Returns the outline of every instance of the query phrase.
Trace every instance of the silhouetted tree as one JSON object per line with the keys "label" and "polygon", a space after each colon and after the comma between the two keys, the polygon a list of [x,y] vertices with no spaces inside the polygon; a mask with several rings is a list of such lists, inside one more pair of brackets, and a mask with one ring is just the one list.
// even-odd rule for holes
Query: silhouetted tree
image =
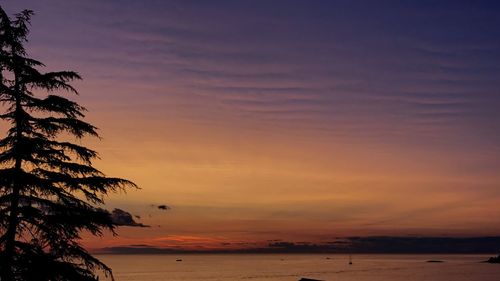
{"label": "silhouetted tree", "polygon": [[0,140],[0,281],[59,280],[97,280],[96,269],[111,275],[111,269],[87,252],[79,243],[81,231],[87,231],[94,235],[101,235],[106,228],[114,233],[114,225],[108,212],[100,207],[106,194],[127,187],[136,187],[133,183],[123,179],[106,177],[92,166],[91,161],[97,157],[96,152],[71,141],[87,136],[98,136],[95,127],[83,120],[85,108],[68,99],[52,93],[61,90],[78,93],[68,82],[81,77],[73,71],[41,72],[42,63],[27,56],[24,46],[29,30],[31,11],[26,10],[10,18],[0,6],[0,100],[6,110],[0,117],[9,127],[5,137]]}

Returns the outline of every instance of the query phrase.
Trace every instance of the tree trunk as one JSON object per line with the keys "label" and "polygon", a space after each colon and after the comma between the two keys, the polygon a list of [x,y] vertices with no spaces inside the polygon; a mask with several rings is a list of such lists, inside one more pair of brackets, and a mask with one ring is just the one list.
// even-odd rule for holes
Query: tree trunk
{"label": "tree trunk", "polygon": [[[16,96],[15,122],[16,130],[16,140],[13,149],[16,156],[15,169],[15,178],[12,184],[12,190],[10,204],[10,211],[7,232],[6,231],[5,254],[5,259],[1,274],[1,281],[14,281],[13,263],[15,256],[15,251],[16,237],[19,225],[19,207],[20,191],[21,187],[18,180],[21,176],[22,166],[22,160],[20,148],[20,144],[22,136],[22,119],[20,112],[22,108],[20,97]],[[15,90],[19,94],[19,85],[16,72]]]}

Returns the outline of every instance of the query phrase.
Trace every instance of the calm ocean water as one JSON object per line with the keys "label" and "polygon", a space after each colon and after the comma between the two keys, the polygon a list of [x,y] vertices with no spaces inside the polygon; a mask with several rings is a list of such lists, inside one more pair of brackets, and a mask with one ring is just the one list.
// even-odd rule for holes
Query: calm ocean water
{"label": "calm ocean water", "polygon": [[[112,267],[117,281],[189,281],[200,280],[221,281],[238,280],[261,281],[296,281],[303,277],[314,278],[324,280],[365,281],[391,281],[395,280],[414,281],[430,281],[434,280],[447,281],[463,281],[467,280],[496,281],[500,280],[500,264],[487,264],[478,262],[486,259],[489,255],[353,255],[353,265],[348,265],[348,255],[281,255],[277,254],[267,255],[224,255],[104,255],[99,257],[105,262]],[[427,263],[426,260],[443,260],[443,263]]]}

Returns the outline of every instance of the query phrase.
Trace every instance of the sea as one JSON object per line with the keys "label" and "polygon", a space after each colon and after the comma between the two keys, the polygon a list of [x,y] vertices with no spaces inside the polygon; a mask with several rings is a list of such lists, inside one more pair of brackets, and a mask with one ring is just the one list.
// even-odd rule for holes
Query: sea
{"label": "sea", "polygon": [[[428,254],[410,255],[382,254],[372,255],[360,254],[352,255],[352,264],[349,265],[349,255],[334,254],[330,255],[322,254],[196,254],[177,255],[102,255],[98,257],[112,268],[116,281],[226,281],[242,280],[251,281],[297,281],[302,278],[308,278],[329,281],[432,281],[500,281],[500,264],[480,263],[493,255],[442,255]],[[102,276],[100,280],[109,280]]]}

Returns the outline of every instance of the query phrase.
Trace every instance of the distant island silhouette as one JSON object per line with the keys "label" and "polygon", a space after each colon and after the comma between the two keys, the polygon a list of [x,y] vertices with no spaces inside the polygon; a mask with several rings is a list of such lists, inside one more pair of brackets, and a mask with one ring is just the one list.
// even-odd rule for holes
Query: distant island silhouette
{"label": "distant island silhouette", "polygon": [[298,243],[279,241],[273,242],[261,247],[254,247],[233,249],[227,248],[198,250],[177,248],[164,248],[146,244],[136,245],[128,245],[113,247],[108,247],[100,249],[96,252],[104,254],[160,254],[183,253],[372,253],[416,254],[433,253],[490,254],[496,252],[500,247],[500,237],[474,237],[464,238],[442,237],[349,237],[321,244],[304,242]]}
{"label": "distant island silhouette", "polygon": [[493,263],[500,264],[500,255],[496,256],[498,257],[491,257],[486,261],[484,262],[489,263]]}

